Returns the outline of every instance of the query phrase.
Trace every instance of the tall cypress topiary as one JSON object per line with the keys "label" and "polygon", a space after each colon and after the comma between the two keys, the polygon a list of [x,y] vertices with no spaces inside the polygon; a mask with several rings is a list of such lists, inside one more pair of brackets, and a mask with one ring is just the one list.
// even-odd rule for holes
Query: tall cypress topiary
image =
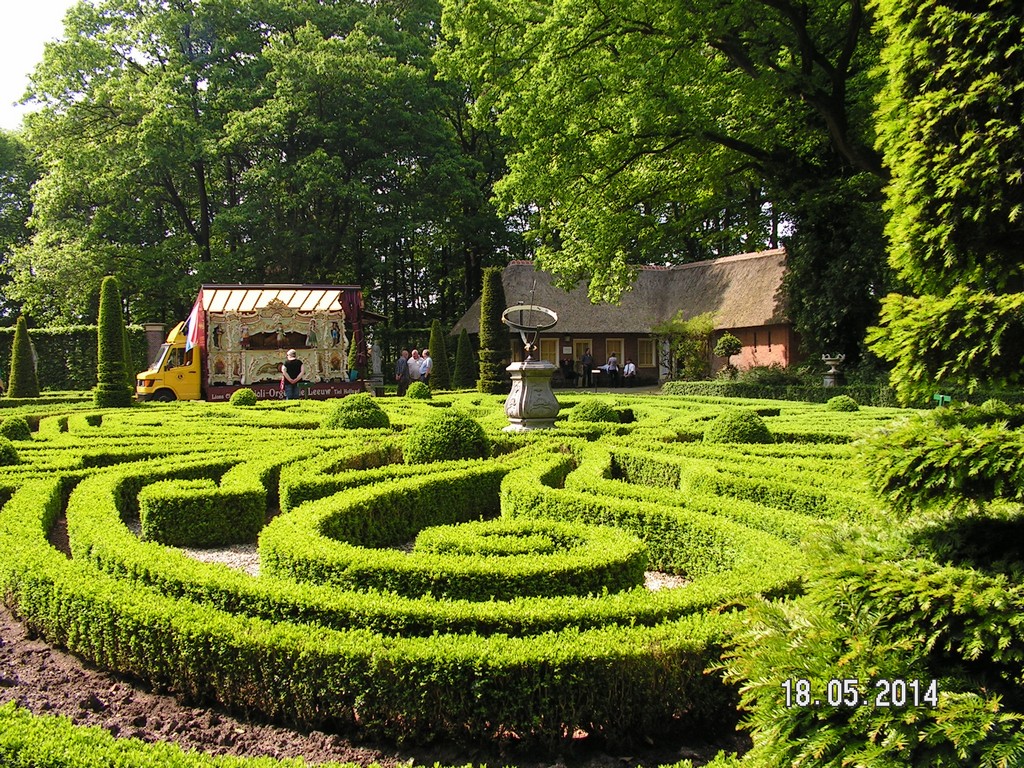
{"label": "tall cypress topiary", "polygon": [[98,407],[130,407],[132,392],[127,385],[124,354],[124,341],[125,331],[118,285],[114,277],[108,276],[103,279],[100,292],[98,328],[97,367],[98,380],[93,403]]}
{"label": "tall cypress topiary", "polygon": [[500,318],[506,306],[502,280],[502,268],[492,267],[484,270],[481,302],[479,367],[480,375],[477,388],[482,392],[492,394],[508,390],[509,379],[505,370],[508,358],[509,340],[508,330]]}
{"label": "tall cypress topiary", "polygon": [[430,380],[431,388],[436,390],[443,389],[451,389],[451,376],[445,339],[441,326],[440,321],[435,319],[432,323],[429,344],[429,349],[433,364]]}
{"label": "tall cypress topiary", "polygon": [[11,361],[11,370],[8,385],[7,396],[11,398],[21,398],[38,397],[40,393],[38,380],[32,353],[32,348],[25,318],[20,316],[17,322],[13,345]]}
{"label": "tall cypress topiary", "polygon": [[351,338],[347,358],[347,367],[350,372],[358,369],[358,350],[356,346],[356,339],[354,333]]}
{"label": "tall cypress topiary", "polygon": [[456,352],[454,369],[452,379],[452,385],[454,389],[463,389],[475,387],[477,369],[474,359],[473,347],[467,330],[463,328],[459,336]]}

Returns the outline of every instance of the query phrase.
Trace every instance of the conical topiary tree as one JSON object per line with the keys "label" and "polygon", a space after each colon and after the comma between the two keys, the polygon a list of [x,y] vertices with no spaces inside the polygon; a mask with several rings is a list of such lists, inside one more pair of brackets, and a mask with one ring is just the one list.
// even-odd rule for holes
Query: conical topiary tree
{"label": "conical topiary tree", "polygon": [[435,319],[432,324],[430,334],[429,349],[433,364],[430,380],[430,385],[433,390],[451,389],[451,376],[445,339],[445,335],[442,331],[440,321]]}
{"label": "conical topiary tree", "polygon": [[38,397],[40,393],[37,375],[33,357],[31,343],[25,318],[20,316],[17,322],[13,344],[11,363],[11,370],[8,385],[7,396],[11,398],[23,398]]}
{"label": "conical topiary tree", "polygon": [[115,277],[107,276],[102,280],[100,293],[98,326],[97,369],[98,379],[94,397],[94,402],[97,407],[126,407],[131,405],[132,392],[127,385],[124,355],[124,341],[125,331],[118,285]]}
{"label": "conical topiary tree", "polygon": [[475,363],[473,347],[467,330],[463,328],[459,336],[456,352],[454,369],[452,379],[452,385],[454,389],[464,389],[474,387],[476,381],[477,367]]}
{"label": "conical topiary tree", "polygon": [[358,350],[356,346],[356,338],[353,332],[350,342],[347,358],[347,367],[351,376],[351,371],[358,369]]}
{"label": "conical topiary tree", "polygon": [[506,370],[509,345],[509,337],[508,330],[501,319],[505,306],[505,300],[501,268],[491,267],[484,270],[481,300],[479,366],[480,374],[477,388],[482,392],[492,394],[508,390],[509,379]]}

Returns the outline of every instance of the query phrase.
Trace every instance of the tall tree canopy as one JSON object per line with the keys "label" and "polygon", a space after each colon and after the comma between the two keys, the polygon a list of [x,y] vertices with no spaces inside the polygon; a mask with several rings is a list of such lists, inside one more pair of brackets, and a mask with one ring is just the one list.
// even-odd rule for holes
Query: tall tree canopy
{"label": "tall tree canopy", "polygon": [[13,292],[38,317],[54,314],[54,295],[72,317],[94,313],[86,299],[105,274],[116,274],[134,319],[171,319],[182,316],[200,282],[339,282],[365,285],[371,308],[397,316],[397,321],[423,325],[434,315],[455,318],[479,290],[480,271],[511,239],[490,203],[490,184],[503,168],[499,144],[479,129],[466,130],[464,86],[436,81],[430,53],[440,12],[434,0],[373,3],[307,0],[81,0],[65,17],[65,40],[50,44],[32,79],[32,94],[42,108],[29,122],[29,138],[41,155],[45,172],[35,191],[35,239],[15,254]]}
{"label": "tall tree canopy", "polygon": [[894,363],[893,381],[904,401],[924,401],[937,391],[963,392],[985,385],[1021,382],[1024,363],[1024,219],[1024,45],[1024,10],[1012,0],[996,0],[970,10],[950,0],[917,1],[879,0],[880,17],[888,36],[884,59],[888,79],[880,103],[880,142],[894,171],[887,204],[892,213],[887,232],[892,243],[891,262],[915,295],[890,295],[885,302],[881,327],[872,334],[875,350]]}
{"label": "tall tree canopy", "polygon": [[504,205],[534,205],[531,233],[538,241],[541,262],[569,282],[589,276],[592,299],[613,299],[629,282],[634,263],[685,261],[762,248],[788,232],[793,256],[792,311],[799,328],[823,345],[854,354],[885,283],[880,186],[885,173],[874,142],[872,116],[878,48],[861,0],[653,0],[647,3],[558,0],[540,5],[526,0],[443,0],[443,31],[447,44],[437,54],[444,73],[473,82],[477,120],[493,120],[513,141],[509,172],[497,188]]}
{"label": "tall tree canopy", "polygon": [[31,236],[28,224],[32,209],[30,191],[38,176],[38,167],[31,151],[19,133],[0,130],[0,324],[8,325],[14,322],[17,316],[16,307],[10,304],[6,287],[10,281],[8,270],[9,258],[14,248],[27,242]]}

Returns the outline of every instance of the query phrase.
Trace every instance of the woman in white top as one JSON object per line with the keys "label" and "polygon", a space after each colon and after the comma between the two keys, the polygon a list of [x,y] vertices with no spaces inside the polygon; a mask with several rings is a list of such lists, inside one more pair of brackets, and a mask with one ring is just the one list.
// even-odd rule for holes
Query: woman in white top
{"label": "woman in white top", "polygon": [[429,381],[432,370],[433,363],[428,349],[424,349],[420,359],[420,377],[423,382],[429,385]]}

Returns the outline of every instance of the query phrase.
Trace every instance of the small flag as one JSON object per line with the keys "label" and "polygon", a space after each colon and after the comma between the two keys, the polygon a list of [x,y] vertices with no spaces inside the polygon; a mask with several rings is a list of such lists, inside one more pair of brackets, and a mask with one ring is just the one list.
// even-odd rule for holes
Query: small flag
{"label": "small flag", "polygon": [[186,323],[187,327],[186,342],[186,352],[199,344],[199,308],[200,302],[197,300]]}

